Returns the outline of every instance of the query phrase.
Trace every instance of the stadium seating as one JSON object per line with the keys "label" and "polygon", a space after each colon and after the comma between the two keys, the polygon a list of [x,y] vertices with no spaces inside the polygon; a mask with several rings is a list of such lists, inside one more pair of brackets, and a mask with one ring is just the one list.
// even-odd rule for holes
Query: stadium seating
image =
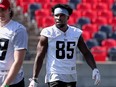
{"label": "stadium seating", "polygon": [[88,31],[84,31],[82,34],[82,36],[85,42],[90,39],[91,39],[90,33]]}
{"label": "stadium seating", "polygon": [[35,20],[37,23],[37,27],[39,28],[43,28],[43,22],[42,24],[43,18],[44,17],[35,16]]}
{"label": "stadium seating", "polygon": [[108,22],[106,18],[98,16],[99,17],[94,18],[93,16],[92,23],[93,24],[97,24],[98,27],[102,25],[108,24]]}
{"label": "stadium seating", "polygon": [[101,42],[105,39],[107,39],[107,36],[105,32],[99,31],[95,33],[94,32],[93,38],[97,40],[100,46],[101,46]]}
{"label": "stadium seating", "polygon": [[42,9],[41,4],[37,3],[34,3],[29,5],[29,12],[31,21],[33,19],[35,19],[35,11],[41,9],[41,7]]}
{"label": "stadium seating", "polygon": [[71,16],[68,21],[68,24],[73,25],[75,25],[75,18],[72,16]]}
{"label": "stadium seating", "polygon": [[76,9],[76,6],[82,1],[80,0],[69,0],[69,5],[74,9]]}
{"label": "stadium seating", "polygon": [[114,61],[116,61],[116,46],[114,47],[113,47],[108,50],[108,54],[109,60]]}
{"label": "stadium seating", "polygon": [[67,4],[68,2],[68,0],[52,0],[53,3],[60,3]]}
{"label": "stadium seating", "polygon": [[42,5],[42,9],[49,9],[50,11],[51,7],[55,4],[53,3],[47,3]]}
{"label": "stadium seating", "polygon": [[90,18],[91,21],[92,19],[97,17],[97,12],[90,9],[83,11],[82,14],[83,17],[87,17]]}
{"label": "stadium seating", "polygon": [[[97,3],[93,5],[93,10],[98,11],[109,10],[109,9],[107,5],[108,4],[102,3]],[[93,0],[93,1],[94,1],[95,0]]]}
{"label": "stadium seating", "polygon": [[76,26],[80,26],[78,27],[82,28],[82,26],[86,24],[90,24],[91,22],[89,18],[83,17],[81,17],[77,20],[76,25]]}
{"label": "stadium seating", "polygon": [[45,16],[49,16],[50,14],[49,10],[45,9],[38,9],[40,10],[36,10],[35,13],[36,16],[44,17]]}
{"label": "stadium seating", "polygon": [[99,27],[99,31],[105,32],[107,36],[108,39],[112,34],[113,32],[112,26],[108,25],[101,25],[101,27]]}
{"label": "stadium seating", "polygon": [[77,4],[76,9],[82,11],[84,11],[88,9],[88,10],[91,9],[91,4],[87,3],[79,3],[81,4]]}
{"label": "stadium seating", "polygon": [[116,16],[116,3],[114,3],[111,5],[111,9],[112,11],[114,16]]}
{"label": "stadium seating", "polygon": [[113,14],[112,11],[106,10],[102,10],[104,11],[98,11],[98,16],[103,17],[107,19],[113,18]]}
{"label": "stadium seating", "polygon": [[73,18],[75,24],[77,22],[78,18],[80,18],[82,14],[81,15],[81,11],[73,10],[73,12],[70,17]]}
{"label": "stadium seating", "polygon": [[115,40],[111,38],[107,38],[109,39],[104,39],[101,43],[102,46],[106,48],[107,51],[111,48],[116,46],[116,40]]}
{"label": "stadium seating", "polygon": [[39,4],[43,5],[47,3],[50,3],[52,1],[50,0],[35,0],[36,3],[41,3]]}
{"label": "stadium seating", "polygon": [[23,13],[28,13],[28,9],[29,5],[35,3],[35,0],[16,0],[17,6],[19,6],[23,9]]}
{"label": "stadium seating", "polygon": [[80,0],[84,3],[89,3],[93,5],[93,4],[98,3],[98,0]]}
{"label": "stadium seating", "polygon": [[109,24],[113,27],[113,31],[116,31],[116,17],[111,18],[109,20]]}
{"label": "stadium seating", "polygon": [[111,5],[115,3],[115,0],[99,0],[99,3],[103,3],[108,4],[106,5],[110,8]]}
{"label": "stadium seating", "polygon": [[86,44],[88,47],[90,49],[95,46],[99,46],[99,44],[96,39],[90,39],[86,41]]}
{"label": "stadium seating", "polygon": [[107,58],[107,53],[105,48],[101,46],[95,46],[91,48],[91,51],[94,57],[95,61],[100,62],[106,62]]}
{"label": "stadium seating", "polygon": [[88,31],[89,32],[91,39],[93,37],[94,33],[96,33],[98,30],[97,25],[93,24],[86,24],[82,26],[83,33],[84,31]]}
{"label": "stadium seating", "polygon": [[42,20],[43,28],[45,27],[52,26],[54,24],[54,20],[53,17],[49,16],[45,17],[43,17],[43,22]]}
{"label": "stadium seating", "polygon": [[115,40],[116,40],[116,30],[115,33],[114,31],[110,37],[111,38]]}

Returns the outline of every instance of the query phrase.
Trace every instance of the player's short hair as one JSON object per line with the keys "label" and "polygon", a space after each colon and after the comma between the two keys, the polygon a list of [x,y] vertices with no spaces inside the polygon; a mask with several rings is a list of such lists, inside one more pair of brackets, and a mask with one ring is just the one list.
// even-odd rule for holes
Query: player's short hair
{"label": "player's short hair", "polygon": [[62,8],[67,10],[70,16],[72,14],[73,10],[68,4],[56,4],[56,5],[52,7],[52,10],[51,8],[53,15],[56,8]]}

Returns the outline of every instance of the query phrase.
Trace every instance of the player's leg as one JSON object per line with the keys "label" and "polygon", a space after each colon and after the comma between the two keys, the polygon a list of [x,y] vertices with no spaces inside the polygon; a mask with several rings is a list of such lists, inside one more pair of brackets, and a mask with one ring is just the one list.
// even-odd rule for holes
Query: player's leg
{"label": "player's leg", "polygon": [[25,87],[24,80],[23,78],[19,83],[8,86],[10,87]]}
{"label": "player's leg", "polygon": [[53,81],[55,82],[50,82],[48,83],[48,87],[66,87],[66,83],[61,81]]}
{"label": "player's leg", "polygon": [[76,87],[76,82],[69,82],[68,84],[67,82],[67,87]]}

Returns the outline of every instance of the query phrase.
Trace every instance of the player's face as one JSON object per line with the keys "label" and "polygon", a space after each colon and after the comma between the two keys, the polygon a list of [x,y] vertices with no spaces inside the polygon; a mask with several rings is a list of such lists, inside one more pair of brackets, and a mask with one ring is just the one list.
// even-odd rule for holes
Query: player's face
{"label": "player's face", "polygon": [[6,10],[2,8],[0,8],[0,23],[4,23],[8,21],[9,19],[9,13],[10,13],[9,9]]}
{"label": "player's face", "polygon": [[58,28],[63,28],[63,27],[67,26],[68,16],[64,14],[56,14],[58,15],[54,15],[55,23]]}

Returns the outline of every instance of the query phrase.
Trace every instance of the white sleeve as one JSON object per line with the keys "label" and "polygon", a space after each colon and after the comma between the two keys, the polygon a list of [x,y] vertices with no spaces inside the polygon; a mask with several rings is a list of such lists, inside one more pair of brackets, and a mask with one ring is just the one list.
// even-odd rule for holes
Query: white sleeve
{"label": "white sleeve", "polygon": [[15,35],[13,39],[13,42],[15,50],[23,49],[27,49],[28,45],[28,37],[27,32],[23,27],[19,29],[17,29],[17,32],[16,30]]}

